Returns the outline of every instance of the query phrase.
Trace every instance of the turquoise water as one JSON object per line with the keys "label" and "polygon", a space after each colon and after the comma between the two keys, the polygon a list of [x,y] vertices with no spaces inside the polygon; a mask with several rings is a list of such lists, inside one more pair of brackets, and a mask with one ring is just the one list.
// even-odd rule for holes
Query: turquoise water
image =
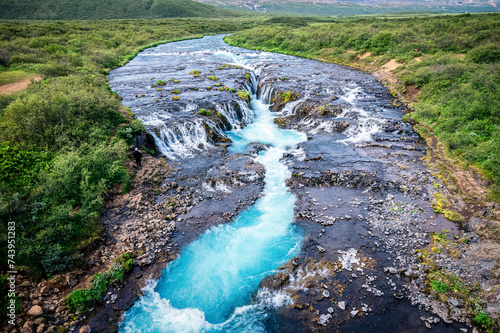
{"label": "turquoise water", "polygon": [[[280,160],[286,150],[305,140],[305,134],[297,131],[279,129],[273,122],[273,116],[268,107],[254,96],[251,106],[255,113],[254,123],[240,130],[228,133],[234,143],[230,149],[231,153],[242,153],[249,142],[259,142],[273,146],[257,157],[256,161],[264,165],[266,172],[264,195],[255,204],[235,218],[232,223],[212,227],[197,240],[185,247],[178,258],[165,268],[160,279],[155,283],[145,288],[145,293],[125,315],[125,319],[120,328],[120,332],[264,332],[264,321],[269,309],[291,303],[291,299],[285,294],[258,288],[260,281],[298,253],[301,245],[302,236],[292,223],[296,198],[286,189],[285,180],[290,177],[290,171]],[[252,294],[256,295],[252,301]]]}

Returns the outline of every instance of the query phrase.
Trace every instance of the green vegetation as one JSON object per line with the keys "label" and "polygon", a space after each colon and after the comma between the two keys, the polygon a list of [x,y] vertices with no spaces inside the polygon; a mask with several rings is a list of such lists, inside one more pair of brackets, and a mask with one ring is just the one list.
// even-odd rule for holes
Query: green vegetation
{"label": "green vegetation", "polygon": [[218,80],[217,76],[208,76],[208,79],[215,81]]}
{"label": "green vegetation", "polygon": [[182,92],[178,89],[175,89],[170,92],[173,94],[179,94]]}
{"label": "green vegetation", "polygon": [[232,45],[296,55],[325,61],[364,67],[380,67],[394,58],[400,65],[394,72],[400,84],[394,88],[401,93],[416,91],[421,92],[415,98],[411,118],[446,145],[448,155],[471,166],[478,167],[491,182],[494,195],[500,195],[500,88],[500,52],[498,46],[498,37],[500,33],[500,14],[460,15],[418,18],[390,19],[364,18],[340,19],[332,23],[309,23],[304,20],[305,26],[289,25],[284,21],[280,23],[270,23],[226,37],[226,41]]}
{"label": "green vegetation", "polygon": [[0,72],[0,85],[5,84],[17,82],[30,77],[30,75],[22,71],[7,71],[3,72]]}
{"label": "green vegetation", "polygon": [[201,108],[198,112],[198,114],[205,116],[212,116],[212,112],[203,108]]}
{"label": "green vegetation", "polygon": [[439,233],[431,233],[431,241],[430,248],[418,250],[418,256],[422,264],[425,268],[426,275],[425,282],[426,292],[444,303],[448,303],[450,299],[454,299],[459,302],[460,306],[469,316],[475,325],[485,330],[485,332],[498,332],[498,324],[486,314],[484,310],[486,303],[484,302],[485,296],[485,292],[477,282],[466,282],[454,274],[444,268],[436,262],[440,253],[446,252],[451,257],[456,258],[460,258],[469,239],[463,235],[458,235],[447,237],[448,231],[444,230]]}
{"label": "green vegetation", "polygon": [[239,97],[245,100],[250,101],[251,97],[249,92],[242,90],[241,90],[237,92],[238,97]]}
{"label": "green vegetation", "polygon": [[96,0],[65,1],[57,0],[35,0],[28,3],[20,0],[2,1],[2,10],[0,13],[0,19],[45,20],[82,20],[125,19],[153,19],[179,17],[237,17],[239,13],[226,10],[204,4],[191,0],[143,0],[139,1],[127,0],[109,0],[104,2]]}
{"label": "green vegetation", "polygon": [[64,303],[71,311],[75,312],[79,310],[85,310],[88,303],[94,301],[101,299],[106,293],[109,287],[113,284],[122,282],[125,274],[131,271],[134,259],[131,253],[126,253],[117,258],[109,269],[103,272],[95,274],[91,278],[91,283],[89,289],[83,289],[73,290],[66,298]]}
{"label": "green vegetation", "polygon": [[[0,252],[3,258],[7,256],[7,221],[15,221],[18,253],[16,262],[19,270],[28,270],[37,276],[49,276],[83,264],[82,256],[86,248],[100,237],[100,216],[104,206],[104,197],[113,191],[129,191],[131,186],[130,176],[124,166],[129,146],[133,142],[134,134],[145,130],[140,122],[131,120],[133,114],[120,105],[121,99],[109,89],[105,76],[110,69],[124,64],[145,48],[164,42],[196,37],[203,33],[219,33],[235,31],[257,25],[261,21],[254,19],[241,19],[225,20],[200,18],[196,20],[179,19],[93,22],[88,21],[56,22],[0,22],[0,70],[2,77],[15,77],[17,71],[42,75],[44,80],[30,85],[25,91],[10,96],[0,95],[0,217]],[[167,84],[163,79],[153,81],[157,86]],[[0,268],[5,271],[5,261]]]}

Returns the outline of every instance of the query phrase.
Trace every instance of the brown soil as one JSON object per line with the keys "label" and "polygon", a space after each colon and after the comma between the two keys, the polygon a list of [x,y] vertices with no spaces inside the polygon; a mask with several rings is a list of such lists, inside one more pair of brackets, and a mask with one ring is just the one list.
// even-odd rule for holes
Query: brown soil
{"label": "brown soil", "polygon": [[41,81],[43,77],[39,76],[35,76],[28,78],[12,83],[8,84],[0,85],[0,95],[4,95],[9,94],[26,89],[29,84],[30,84],[32,79],[36,82]]}

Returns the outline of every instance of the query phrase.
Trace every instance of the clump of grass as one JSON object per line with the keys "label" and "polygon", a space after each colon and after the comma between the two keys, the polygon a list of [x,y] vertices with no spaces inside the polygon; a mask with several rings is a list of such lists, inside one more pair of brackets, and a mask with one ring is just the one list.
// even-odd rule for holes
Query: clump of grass
{"label": "clump of grass", "polygon": [[215,81],[219,80],[218,79],[218,77],[216,76],[208,76],[208,79]]}
{"label": "clump of grass", "polygon": [[209,110],[207,110],[203,108],[202,108],[198,111],[198,115],[199,114],[203,116],[212,116],[212,112]]}
{"label": "clump of grass", "polygon": [[178,96],[173,96],[172,99],[173,100],[175,101],[180,100],[180,97]]}
{"label": "clump of grass", "polygon": [[156,81],[157,85],[166,85],[166,82],[160,79]]}
{"label": "clump of grass", "polygon": [[250,101],[251,97],[249,93],[247,91],[241,90],[237,92],[238,97],[239,97],[245,100]]}
{"label": "clump of grass", "polygon": [[180,94],[181,93],[179,89],[175,89],[170,92],[173,94]]}

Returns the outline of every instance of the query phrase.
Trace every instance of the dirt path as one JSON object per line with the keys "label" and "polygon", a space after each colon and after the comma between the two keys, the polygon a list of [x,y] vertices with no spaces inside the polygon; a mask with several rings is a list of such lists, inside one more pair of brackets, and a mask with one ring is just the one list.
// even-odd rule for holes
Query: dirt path
{"label": "dirt path", "polygon": [[32,79],[37,82],[42,80],[42,77],[37,75],[38,76],[34,76],[27,78],[21,80],[16,82],[2,85],[0,85],[0,95],[5,95],[9,94],[26,89],[29,84],[30,84]]}

